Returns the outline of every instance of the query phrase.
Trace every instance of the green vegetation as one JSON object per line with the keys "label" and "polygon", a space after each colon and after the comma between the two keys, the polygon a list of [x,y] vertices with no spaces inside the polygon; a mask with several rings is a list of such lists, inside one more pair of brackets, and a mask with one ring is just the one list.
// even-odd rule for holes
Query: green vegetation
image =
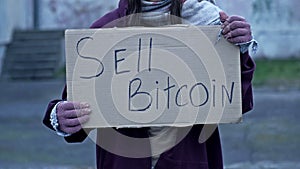
{"label": "green vegetation", "polygon": [[257,66],[255,73],[253,84],[257,87],[266,86],[273,87],[300,88],[300,59],[271,59],[273,60],[265,59],[258,59],[255,61]]}
{"label": "green vegetation", "polygon": [[64,66],[60,68],[55,72],[54,77],[55,78],[61,78],[65,79],[66,73],[66,69],[65,64]]}

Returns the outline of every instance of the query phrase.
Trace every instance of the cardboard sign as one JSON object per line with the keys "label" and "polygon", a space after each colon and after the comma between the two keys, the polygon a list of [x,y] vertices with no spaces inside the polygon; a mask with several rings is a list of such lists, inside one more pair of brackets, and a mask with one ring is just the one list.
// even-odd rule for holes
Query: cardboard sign
{"label": "cardboard sign", "polygon": [[66,30],[66,37],[67,91],[69,101],[88,102],[91,106],[92,112],[90,121],[83,126],[86,128],[125,127],[170,126],[187,126],[195,124],[230,123],[236,123],[241,121],[242,114],[241,91],[240,63],[239,48],[223,39],[218,38],[220,26],[195,27],[178,25],[169,27],[152,28],[138,27],[79,30]]}

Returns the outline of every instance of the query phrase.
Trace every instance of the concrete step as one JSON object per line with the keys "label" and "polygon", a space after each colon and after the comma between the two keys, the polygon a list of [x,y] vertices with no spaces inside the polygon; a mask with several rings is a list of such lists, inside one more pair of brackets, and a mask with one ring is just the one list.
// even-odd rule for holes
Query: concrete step
{"label": "concrete step", "polygon": [[[9,70],[34,70],[51,69],[56,70],[55,65],[56,67],[56,61],[49,61],[47,62],[41,61],[37,62],[15,62],[15,64],[9,65]],[[46,63],[48,64],[45,64]]]}
{"label": "concrete step", "polygon": [[12,43],[8,45],[8,47],[12,46],[18,48],[36,47],[42,46],[40,47],[47,46],[58,46],[62,44],[56,39],[48,39],[40,40],[39,43],[36,43],[37,40],[31,39],[27,39],[26,41],[20,40],[16,40],[12,42]]}
{"label": "concrete step", "polygon": [[7,51],[7,55],[20,54],[29,54],[27,55],[34,54],[41,54],[45,53],[49,54],[58,53],[62,51],[58,49],[61,48],[61,45],[56,45],[58,46],[38,46],[24,47],[20,47],[10,46]]}
{"label": "concrete step", "polygon": [[8,55],[11,57],[7,57],[6,60],[6,61],[11,62],[17,62],[15,63],[22,62],[28,62],[28,60],[33,61],[57,61],[58,54],[54,53],[55,54],[46,54],[42,53],[44,54],[29,54],[31,55],[25,54],[18,54],[12,55],[14,54]]}
{"label": "concrete step", "polygon": [[52,69],[32,70],[19,70],[13,69],[15,70],[11,71],[11,75],[10,79],[13,80],[36,80],[51,79],[53,77],[53,73],[54,73]]}
{"label": "concrete step", "polygon": [[37,31],[33,30],[31,31],[16,31],[13,36],[13,41],[8,45],[4,60],[4,67],[2,76],[6,79],[21,79],[38,79],[53,78],[56,72],[62,65],[64,50],[64,31],[61,30],[57,31]]}
{"label": "concrete step", "polygon": [[47,39],[45,40],[54,39],[58,39],[64,36],[64,31],[59,30],[55,31],[42,31],[30,30],[28,31],[16,31],[13,36],[13,39],[17,41],[19,41],[26,40],[24,41],[31,40],[36,40]]}

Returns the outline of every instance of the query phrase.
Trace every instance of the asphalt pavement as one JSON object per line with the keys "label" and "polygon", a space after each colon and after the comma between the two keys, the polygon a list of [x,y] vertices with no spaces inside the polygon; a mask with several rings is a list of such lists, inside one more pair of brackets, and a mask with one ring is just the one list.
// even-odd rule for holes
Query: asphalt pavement
{"label": "asphalt pavement", "polygon": [[[66,144],[63,139],[42,125],[42,119],[48,102],[52,99],[59,98],[64,85],[64,80],[50,80],[52,81],[18,82],[14,82],[0,81],[0,169],[24,169],[39,169],[43,168],[52,169],[85,169],[94,168],[95,164],[95,145],[91,140],[87,139],[84,143],[78,144]],[[254,89],[255,102],[255,106],[254,110],[246,114],[241,124],[228,124],[220,126],[222,140],[224,159],[225,165],[227,169],[300,169],[300,127],[299,123],[300,117],[300,90],[292,89],[278,90],[266,88]]]}

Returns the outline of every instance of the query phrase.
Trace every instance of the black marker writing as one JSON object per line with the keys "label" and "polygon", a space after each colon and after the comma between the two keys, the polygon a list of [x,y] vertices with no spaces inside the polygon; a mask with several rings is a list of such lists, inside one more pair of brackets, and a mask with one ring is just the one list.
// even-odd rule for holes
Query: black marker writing
{"label": "black marker writing", "polygon": [[90,79],[98,77],[102,75],[104,71],[104,66],[102,62],[98,59],[93,57],[85,56],[81,55],[79,51],[79,46],[81,43],[82,42],[85,40],[93,40],[93,38],[91,37],[85,37],[81,39],[77,42],[76,49],[78,56],[84,59],[90,60],[98,62],[100,67],[101,67],[100,71],[95,75],[87,76],[82,76],[79,78],[86,79]]}

